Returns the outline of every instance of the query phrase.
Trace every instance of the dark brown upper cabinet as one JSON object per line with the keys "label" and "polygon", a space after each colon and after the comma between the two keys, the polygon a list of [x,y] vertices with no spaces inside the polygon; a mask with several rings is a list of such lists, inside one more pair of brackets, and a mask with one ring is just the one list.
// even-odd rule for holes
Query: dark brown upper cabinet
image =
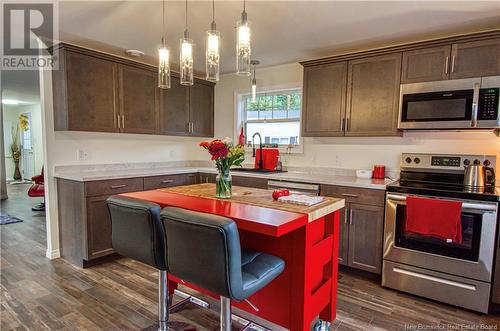
{"label": "dark brown upper cabinet", "polygon": [[174,135],[178,136],[189,135],[190,131],[189,122],[189,87],[181,85],[179,77],[176,75],[171,75],[171,89],[160,89],[160,133],[166,135]]}
{"label": "dark brown upper cabinet", "polygon": [[487,76],[500,75],[500,38],[496,39],[456,43],[452,45],[451,67],[450,74],[450,78],[454,79]]}
{"label": "dark brown upper cabinet", "polygon": [[440,46],[403,52],[402,69],[401,83],[411,83],[431,81],[444,80],[448,79],[449,77],[451,54],[451,48],[450,44],[445,46]]}
{"label": "dark brown upper cabinet", "polygon": [[118,65],[111,61],[79,53],[61,49],[59,53],[59,70],[53,70],[53,89],[55,130],[93,131],[100,132],[119,132],[118,124],[117,86]]}
{"label": "dark brown upper cabinet", "polygon": [[190,136],[209,137],[214,137],[214,87],[213,83],[208,82],[196,79],[194,85],[190,87],[190,105],[189,109],[190,121]]}
{"label": "dark brown upper cabinet", "polygon": [[124,65],[119,65],[119,79],[120,121],[119,126],[121,132],[132,133],[153,134],[158,133],[158,105],[159,93],[156,80],[158,75],[155,71]]}
{"label": "dark brown upper cabinet", "polygon": [[322,65],[304,68],[303,89],[304,93],[303,98],[303,113],[302,128],[303,136],[344,136],[344,128],[346,89],[347,71],[347,61],[342,62]]}
{"label": "dark brown upper cabinet", "polygon": [[110,55],[66,44],[56,45],[59,51],[59,70],[53,70],[54,118],[55,130],[60,130],[174,135],[213,136],[214,132],[214,84],[196,77],[194,86],[189,87],[180,85],[178,73],[172,72],[171,88],[166,90],[157,87],[157,68],[149,65]]}
{"label": "dark brown upper cabinet", "polygon": [[349,61],[348,71],[346,121],[345,136],[389,136],[398,134],[397,128],[399,97],[401,66],[401,53],[395,53],[386,55],[365,58]]}

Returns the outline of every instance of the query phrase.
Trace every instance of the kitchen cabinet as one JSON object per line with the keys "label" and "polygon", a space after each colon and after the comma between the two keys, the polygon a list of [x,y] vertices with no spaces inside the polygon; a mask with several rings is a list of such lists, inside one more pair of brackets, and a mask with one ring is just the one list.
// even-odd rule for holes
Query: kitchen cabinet
{"label": "kitchen cabinet", "polygon": [[171,89],[160,89],[160,133],[166,135],[186,136],[190,134],[189,119],[189,87],[180,84],[180,78],[176,75],[171,75]]}
{"label": "kitchen cabinet", "polygon": [[303,99],[303,114],[302,129],[303,136],[344,136],[344,130],[346,91],[347,69],[347,61],[304,68]]}
{"label": "kitchen cabinet", "polygon": [[190,135],[200,137],[214,137],[214,87],[213,83],[195,79],[195,84],[190,87],[190,96],[189,113],[191,126]]}
{"label": "kitchen cabinet", "polygon": [[159,89],[157,85],[157,68],[146,64],[66,44],[57,44],[59,70],[53,70],[52,76],[54,103],[54,120],[55,130],[131,133],[213,137],[214,131],[214,83],[196,78],[193,86],[181,86],[178,73],[171,72],[171,89]]}
{"label": "kitchen cabinet", "polygon": [[236,176],[232,175],[232,185],[235,186],[251,187],[252,188],[267,189],[267,179],[263,178],[250,177],[242,176]]}
{"label": "kitchen cabinet", "polygon": [[399,107],[399,97],[401,66],[401,53],[370,57],[349,61],[348,71],[346,121],[345,136],[389,136],[398,134],[397,126]]}
{"label": "kitchen cabinet", "polygon": [[120,122],[119,126],[121,132],[130,133],[155,134],[158,133],[158,104],[159,92],[157,86],[157,71],[144,69],[126,65],[119,65],[119,88]]}
{"label": "kitchen cabinet", "polygon": [[377,274],[381,274],[382,258],[385,191],[369,189],[327,185],[320,185],[321,195],[346,199],[346,206],[344,211],[341,215],[340,223],[339,252],[338,260],[339,264],[370,272]]}
{"label": "kitchen cabinet", "polygon": [[111,61],[67,50],[60,50],[59,70],[53,70],[54,125],[56,130],[92,131],[97,132],[119,132],[116,85],[118,72],[118,65]]}
{"label": "kitchen cabinet", "polygon": [[80,267],[88,267],[116,257],[112,247],[111,226],[111,221],[106,202],[107,198],[115,194],[140,191],[180,185],[194,184],[198,182],[198,173],[187,174],[129,178],[80,182],[58,178],[57,183],[59,222],[59,230],[61,257],[70,262]]}
{"label": "kitchen cabinet", "polygon": [[440,46],[415,50],[403,52],[402,67],[401,83],[405,84],[407,83],[426,82],[430,81],[445,80],[449,78],[451,54],[451,45],[446,45],[444,46]]}
{"label": "kitchen cabinet", "polygon": [[475,41],[460,43],[456,43],[452,45],[450,78],[454,79],[485,76],[500,75],[500,38],[496,39]]}
{"label": "kitchen cabinet", "polygon": [[199,183],[215,183],[217,174],[205,173],[200,173],[199,176]]}

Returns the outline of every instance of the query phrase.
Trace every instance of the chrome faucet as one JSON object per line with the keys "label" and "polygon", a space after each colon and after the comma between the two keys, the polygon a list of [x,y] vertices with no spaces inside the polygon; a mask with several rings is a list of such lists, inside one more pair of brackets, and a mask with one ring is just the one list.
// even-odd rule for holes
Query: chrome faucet
{"label": "chrome faucet", "polygon": [[262,139],[262,138],[260,134],[261,133],[255,132],[252,137],[253,157],[256,157],[255,140],[255,136],[258,136],[259,138],[259,147],[260,159],[257,164],[258,165],[258,169],[262,169],[263,168],[263,164]]}

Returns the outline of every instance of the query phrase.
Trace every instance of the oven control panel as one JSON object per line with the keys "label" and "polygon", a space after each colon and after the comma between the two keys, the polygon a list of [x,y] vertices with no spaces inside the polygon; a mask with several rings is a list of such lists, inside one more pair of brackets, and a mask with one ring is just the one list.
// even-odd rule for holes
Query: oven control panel
{"label": "oven control panel", "polygon": [[496,156],[492,155],[464,155],[442,154],[407,153],[403,153],[402,156],[400,165],[401,169],[406,170],[420,171],[442,169],[440,170],[463,171],[465,166],[471,164],[481,164],[485,166],[496,167]]}

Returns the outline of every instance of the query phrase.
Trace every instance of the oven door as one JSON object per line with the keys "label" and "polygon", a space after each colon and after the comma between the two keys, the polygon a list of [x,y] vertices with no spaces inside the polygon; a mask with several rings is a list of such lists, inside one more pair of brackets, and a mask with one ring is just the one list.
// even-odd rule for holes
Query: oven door
{"label": "oven door", "polygon": [[473,122],[477,122],[477,107],[481,78],[475,79],[467,79],[409,84],[405,84],[401,85],[399,120],[398,127],[401,129],[453,129],[470,128],[474,126]]}
{"label": "oven door", "polygon": [[[497,205],[493,203],[487,203],[476,201],[463,201],[461,218],[462,228],[462,243],[458,244],[430,236],[423,236],[405,231],[406,215],[406,194],[387,193],[384,238],[384,259],[418,267],[488,282],[491,281],[495,240]],[[437,197],[424,196],[428,198],[440,199]]]}

